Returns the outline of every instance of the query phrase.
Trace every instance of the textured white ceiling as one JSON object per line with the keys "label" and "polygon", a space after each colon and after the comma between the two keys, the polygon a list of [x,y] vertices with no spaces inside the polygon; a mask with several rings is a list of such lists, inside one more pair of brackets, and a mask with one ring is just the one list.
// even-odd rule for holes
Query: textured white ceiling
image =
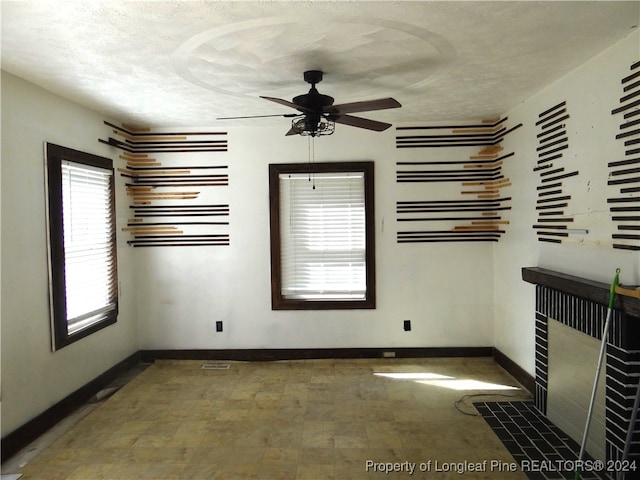
{"label": "textured white ceiling", "polygon": [[[309,90],[302,78],[303,70],[320,69],[326,73],[318,89],[341,103],[392,96],[404,105],[401,109],[361,115],[389,122],[421,122],[483,119],[501,114],[630,33],[640,22],[640,1],[521,2],[435,2],[345,1],[323,2],[129,1],[45,1],[1,1],[3,69],[123,122],[153,126],[214,126],[226,124],[216,117],[289,113],[288,109],[258,98],[259,94],[287,99]],[[250,122],[281,121],[262,119]]]}

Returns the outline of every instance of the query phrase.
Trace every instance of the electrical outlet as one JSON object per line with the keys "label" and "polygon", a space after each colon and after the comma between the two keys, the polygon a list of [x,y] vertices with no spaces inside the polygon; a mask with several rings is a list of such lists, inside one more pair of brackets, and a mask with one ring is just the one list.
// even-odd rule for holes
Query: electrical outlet
{"label": "electrical outlet", "polygon": [[384,351],[383,353],[383,357],[386,358],[395,358],[395,352],[393,351]]}
{"label": "electrical outlet", "polygon": [[404,319],[403,324],[404,331],[411,331],[412,327],[411,326],[411,320],[405,320]]}
{"label": "electrical outlet", "polygon": [[222,332],[223,330],[223,322],[221,321],[216,321],[216,332]]}

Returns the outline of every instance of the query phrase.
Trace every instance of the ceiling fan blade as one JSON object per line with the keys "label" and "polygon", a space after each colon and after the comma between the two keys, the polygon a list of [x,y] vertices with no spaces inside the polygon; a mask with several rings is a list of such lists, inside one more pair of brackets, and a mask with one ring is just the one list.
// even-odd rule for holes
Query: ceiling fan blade
{"label": "ceiling fan blade", "polygon": [[383,131],[391,127],[391,124],[359,117],[348,115],[339,115],[335,116],[331,115],[329,119],[335,122],[355,127],[362,128],[375,131]]}
{"label": "ceiling fan blade", "polygon": [[261,96],[259,97],[276,103],[290,107],[302,112],[310,112],[311,110],[301,106],[297,105],[294,103],[286,100],[273,97]]}
{"label": "ceiling fan blade", "polygon": [[262,115],[245,116],[225,117],[218,117],[217,120],[223,120],[244,119],[257,118],[278,117],[291,118],[299,115],[300,114],[295,114],[291,113],[293,114],[284,114]]}
{"label": "ceiling fan blade", "polygon": [[351,113],[378,110],[397,108],[401,107],[401,104],[396,100],[392,98],[385,98],[373,100],[348,103],[336,105],[328,106],[324,108],[325,113],[338,113],[342,114],[347,113]]}
{"label": "ceiling fan blade", "polygon": [[295,131],[293,127],[284,135],[287,136],[296,135],[300,132]]}

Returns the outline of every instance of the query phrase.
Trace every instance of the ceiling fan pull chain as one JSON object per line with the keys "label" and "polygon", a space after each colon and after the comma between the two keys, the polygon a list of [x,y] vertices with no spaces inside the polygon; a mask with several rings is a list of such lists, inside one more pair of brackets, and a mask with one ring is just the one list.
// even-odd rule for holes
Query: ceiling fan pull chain
{"label": "ceiling fan pull chain", "polygon": [[309,181],[311,182],[313,178],[312,188],[314,191],[316,187],[315,184],[315,172],[312,172],[311,165],[313,163],[315,163],[315,145],[313,136],[308,136],[308,160],[310,169],[309,170]]}

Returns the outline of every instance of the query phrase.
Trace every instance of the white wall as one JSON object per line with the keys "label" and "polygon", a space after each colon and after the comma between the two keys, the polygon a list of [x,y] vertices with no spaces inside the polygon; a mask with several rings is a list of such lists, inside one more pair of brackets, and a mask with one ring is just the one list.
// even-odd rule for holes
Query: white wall
{"label": "white wall", "polygon": [[[375,162],[377,305],[375,310],[345,311],[271,311],[270,291],[268,163],[308,162],[308,138],[284,136],[289,123],[273,120],[254,127],[229,127],[229,151],[225,154],[213,154],[209,162],[229,164],[230,184],[227,192],[216,190],[213,198],[230,203],[231,243],[230,247],[142,248],[136,250],[136,260],[140,348],[145,349],[336,348],[491,346],[493,342],[491,280],[492,246],[479,244],[396,244],[396,201],[403,199],[395,179],[396,163],[399,155],[395,147],[395,129],[375,133],[338,125],[333,135],[315,140],[315,161],[371,160]],[[416,160],[432,153],[418,149],[411,154]],[[224,332],[215,333],[215,320],[224,321]],[[403,331],[403,320],[412,320],[412,332]],[[187,155],[171,161],[196,161]],[[420,187],[427,192],[431,185],[424,184]]]}
{"label": "white wall", "polygon": [[[2,338],[1,360],[2,376],[2,436],[9,433],[136,351],[137,347],[134,299],[132,293],[132,255],[125,245],[118,245],[119,281],[122,287],[119,318],[116,324],[56,352],[51,350],[48,290],[44,163],[44,142],[50,142],[95,154],[113,157],[111,149],[96,141],[105,131],[102,116],[43,90],[12,75],[2,72],[2,170],[1,209],[2,219],[1,246],[2,281],[1,304]],[[119,226],[128,211],[121,193],[117,198]],[[119,179],[116,187],[122,192]]]}
{"label": "white wall", "polygon": [[[505,172],[513,181],[514,193],[508,233],[495,247],[494,278],[495,346],[530,373],[534,374],[534,286],[522,281],[520,268],[538,266],[610,284],[617,266],[622,268],[621,283],[640,284],[640,253],[613,249],[611,237],[617,227],[611,222],[607,198],[617,194],[617,190],[607,185],[609,170],[606,163],[624,158],[623,144],[614,137],[620,131],[621,115],[613,116],[610,111],[619,105],[619,98],[623,96],[620,80],[630,73],[629,66],[640,59],[640,35],[636,30],[627,37],[505,114],[513,121],[524,125],[505,141],[505,146],[516,150],[516,158],[506,164]],[[535,209],[539,176],[533,169],[536,165],[539,127],[535,126],[539,113],[565,100],[570,117],[566,122],[569,147],[553,166],[565,166],[567,171],[579,170],[579,175],[564,181],[564,192],[572,196],[566,213],[574,218],[572,228],[589,229],[589,235],[572,235],[560,245],[538,242],[533,226],[538,218]]]}

